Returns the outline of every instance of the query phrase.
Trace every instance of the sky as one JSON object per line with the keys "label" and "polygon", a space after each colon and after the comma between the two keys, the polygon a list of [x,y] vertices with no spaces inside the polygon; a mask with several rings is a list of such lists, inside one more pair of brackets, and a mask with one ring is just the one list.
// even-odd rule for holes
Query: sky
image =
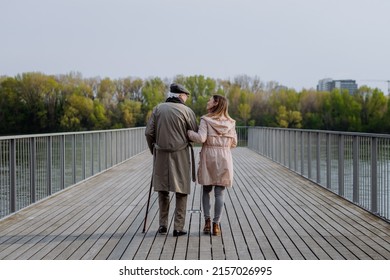
{"label": "sky", "polygon": [[0,75],[13,76],[26,72],[41,72],[49,75],[66,74],[72,72],[81,73],[84,78],[95,77],[118,79],[128,77],[173,79],[177,75],[201,75],[215,79],[230,79],[242,75],[259,78],[265,83],[272,81],[296,90],[315,88],[319,80],[324,78],[356,80],[359,86],[366,85],[379,88],[387,94],[390,77],[390,0],[33,0],[0,0]]}

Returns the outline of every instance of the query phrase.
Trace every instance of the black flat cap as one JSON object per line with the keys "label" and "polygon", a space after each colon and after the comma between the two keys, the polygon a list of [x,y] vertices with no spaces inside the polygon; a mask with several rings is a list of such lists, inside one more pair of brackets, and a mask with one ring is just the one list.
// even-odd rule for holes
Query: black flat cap
{"label": "black flat cap", "polygon": [[170,86],[170,92],[173,93],[186,93],[184,94],[190,95],[189,89],[188,91],[184,86],[183,86],[179,84],[173,83]]}

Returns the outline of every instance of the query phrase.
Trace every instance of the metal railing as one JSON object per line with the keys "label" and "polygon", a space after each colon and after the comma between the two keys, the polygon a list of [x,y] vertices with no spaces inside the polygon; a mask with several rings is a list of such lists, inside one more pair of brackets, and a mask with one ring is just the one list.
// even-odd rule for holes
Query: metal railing
{"label": "metal railing", "polygon": [[390,219],[390,135],[385,135],[323,131],[252,127],[248,131],[248,148],[257,152],[309,179],[369,211],[388,220]]}
{"label": "metal railing", "polygon": [[[271,128],[253,127],[237,127],[238,145],[245,146],[279,163],[322,186],[362,207],[388,220],[390,219],[390,136],[383,135]],[[50,195],[89,178],[114,166],[146,150],[147,146],[144,134],[144,127],[127,129],[68,133],[0,137],[0,219]]]}
{"label": "metal railing", "polygon": [[144,133],[145,127],[136,128],[113,130],[35,135],[0,137],[0,218],[17,211],[35,202],[108,169],[138,154],[147,149]]}
{"label": "metal railing", "polygon": [[237,146],[243,147],[247,147],[248,143],[248,127],[246,126],[238,126],[236,127],[237,137]]}

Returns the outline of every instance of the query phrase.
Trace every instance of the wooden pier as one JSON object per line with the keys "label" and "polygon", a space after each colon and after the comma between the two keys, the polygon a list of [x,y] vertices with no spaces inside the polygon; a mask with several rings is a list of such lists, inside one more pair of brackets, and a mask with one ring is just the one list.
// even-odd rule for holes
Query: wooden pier
{"label": "wooden pier", "polygon": [[23,260],[164,260],[278,260],[321,260],[390,259],[390,223],[368,212],[325,189],[246,148],[237,148],[233,150],[235,176],[233,188],[229,188],[225,195],[225,209],[221,223],[222,235],[218,237],[204,234],[201,201],[201,186],[194,183],[188,201],[186,224],[187,236],[172,237],[174,199],[173,195],[169,231],[167,235],[158,235],[158,211],[157,194],[152,192],[146,233],[142,232],[150,180],[152,156],[147,151],[109,170],[80,183],[5,218],[0,221],[0,259]]}

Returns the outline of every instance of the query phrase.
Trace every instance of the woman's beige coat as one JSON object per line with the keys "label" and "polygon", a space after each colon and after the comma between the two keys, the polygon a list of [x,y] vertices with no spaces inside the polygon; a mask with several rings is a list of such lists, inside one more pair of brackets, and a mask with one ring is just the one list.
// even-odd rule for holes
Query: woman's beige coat
{"label": "woman's beige coat", "polygon": [[188,131],[188,135],[191,141],[198,143],[203,143],[201,151],[197,175],[198,175],[198,183],[202,185],[216,185],[228,187],[232,186],[233,180],[233,163],[231,149],[237,146],[237,136],[235,128],[235,121],[231,119],[221,120],[213,119],[202,115],[198,132]]}

